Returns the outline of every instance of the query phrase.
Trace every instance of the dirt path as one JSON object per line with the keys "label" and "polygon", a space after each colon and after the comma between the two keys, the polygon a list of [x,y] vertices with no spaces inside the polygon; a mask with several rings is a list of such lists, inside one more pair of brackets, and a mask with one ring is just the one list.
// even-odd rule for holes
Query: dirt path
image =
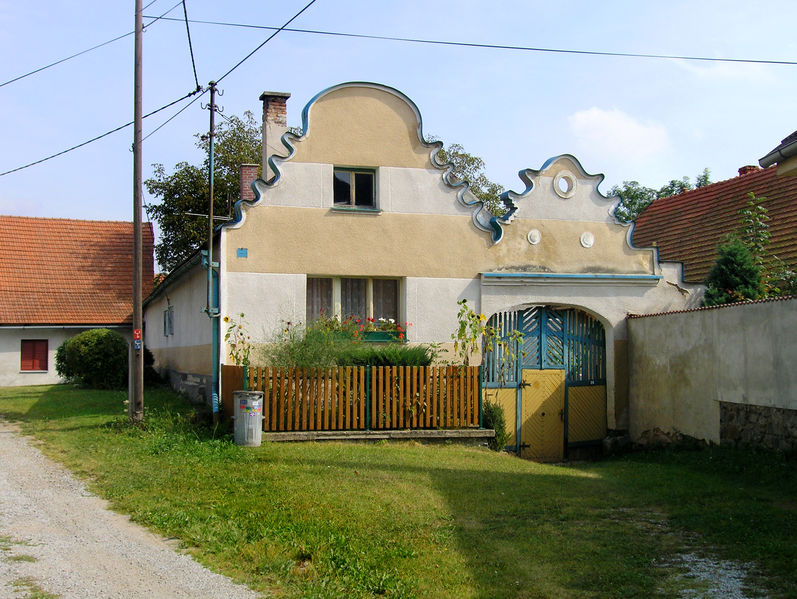
{"label": "dirt path", "polygon": [[45,457],[7,423],[0,419],[0,597],[25,597],[38,591],[40,597],[119,599],[145,598],[150,599],[210,597],[244,599],[259,597],[256,593],[202,567],[188,556],[176,552],[167,542],[108,509],[106,503],[87,491],[85,487],[63,468]]}

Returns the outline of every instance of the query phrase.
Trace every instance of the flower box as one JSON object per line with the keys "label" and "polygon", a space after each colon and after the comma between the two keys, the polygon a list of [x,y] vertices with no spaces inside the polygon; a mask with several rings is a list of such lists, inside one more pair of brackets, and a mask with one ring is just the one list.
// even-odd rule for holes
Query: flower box
{"label": "flower box", "polygon": [[367,331],[362,333],[364,341],[371,342],[406,342],[406,335],[400,331],[384,331],[378,330],[376,331]]}

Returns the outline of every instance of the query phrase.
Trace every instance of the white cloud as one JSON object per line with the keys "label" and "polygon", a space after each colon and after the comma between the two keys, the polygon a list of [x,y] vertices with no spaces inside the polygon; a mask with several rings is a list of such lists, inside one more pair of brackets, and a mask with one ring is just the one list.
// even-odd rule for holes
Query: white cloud
{"label": "white cloud", "polygon": [[666,129],[663,125],[650,121],[642,122],[618,109],[609,110],[593,107],[568,116],[569,129],[581,147],[589,150],[591,154],[599,153],[607,159],[619,159],[636,162],[666,151],[669,146],[669,137]]}
{"label": "white cloud", "polygon": [[704,62],[681,60],[673,60],[672,64],[693,75],[704,83],[717,84],[718,82],[737,81],[764,83],[777,81],[771,65],[749,63],[717,62]]}

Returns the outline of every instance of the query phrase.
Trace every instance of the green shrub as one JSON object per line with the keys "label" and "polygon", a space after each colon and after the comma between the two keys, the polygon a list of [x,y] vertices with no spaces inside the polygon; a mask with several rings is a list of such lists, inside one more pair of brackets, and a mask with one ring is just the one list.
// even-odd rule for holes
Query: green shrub
{"label": "green shrub", "polygon": [[494,451],[503,451],[509,441],[510,435],[507,430],[506,421],[504,411],[501,405],[487,401],[483,401],[483,424],[484,428],[495,430],[495,437],[488,441],[488,447]]}
{"label": "green shrub", "polygon": [[419,345],[410,346],[402,344],[393,343],[374,345],[363,343],[354,343],[342,349],[337,358],[338,365],[345,366],[429,366],[436,356],[436,352],[431,346]]}
{"label": "green shrub", "polygon": [[320,329],[310,329],[304,333],[289,323],[278,340],[259,350],[259,357],[265,365],[276,367],[312,368],[317,367],[329,368],[337,365],[336,356],[341,351],[341,347],[352,343],[351,339],[338,337],[334,332]]}
{"label": "green shrub", "polygon": [[75,378],[75,374],[69,366],[66,359],[66,348],[70,339],[66,339],[57,349],[55,359],[55,365],[56,371],[60,377],[66,380],[72,380]]}
{"label": "green shrub", "polygon": [[398,343],[373,344],[350,338],[350,332],[329,326],[334,320],[327,319],[318,323],[314,323],[304,331],[290,323],[286,323],[277,340],[259,350],[259,358],[265,365],[277,367],[310,368],[318,367],[327,368],[338,366],[429,366],[438,353],[433,346],[421,345],[410,346]]}
{"label": "green shrub", "polygon": [[149,348],[145,346],[143,350],[144,351],[143,358],[144,370],[143,374],[144,378],[144,385],[149,386],[162,385],[166,383],[154,367],[154,356]]}
{"label": "green shrub", "polygon": [[79,382],[91,388],[107,389],[124,387],[127,383],[128,371],[128,343],[121,335],[108,329],[92,329],[81,333],[65,341],[56,353],[56,370],[60,376],[68,380]]}

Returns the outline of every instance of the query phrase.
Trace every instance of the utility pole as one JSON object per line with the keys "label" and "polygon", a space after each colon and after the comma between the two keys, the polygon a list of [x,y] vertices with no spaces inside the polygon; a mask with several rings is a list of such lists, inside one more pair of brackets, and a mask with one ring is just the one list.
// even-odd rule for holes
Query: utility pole
{"label": "utility pole", "polygon": [[134,88],[134,108],[133,177],[134,215],[133,226],[134,232],[133,255],[133,347],[131,353],[130,373],[128,395],[128,413],[131,421],[140,421],[143,416],[143,350],[142,327],[143,323],[142,304],[142,158],[142,45],[143,31],[142,0],[135,0]]}

